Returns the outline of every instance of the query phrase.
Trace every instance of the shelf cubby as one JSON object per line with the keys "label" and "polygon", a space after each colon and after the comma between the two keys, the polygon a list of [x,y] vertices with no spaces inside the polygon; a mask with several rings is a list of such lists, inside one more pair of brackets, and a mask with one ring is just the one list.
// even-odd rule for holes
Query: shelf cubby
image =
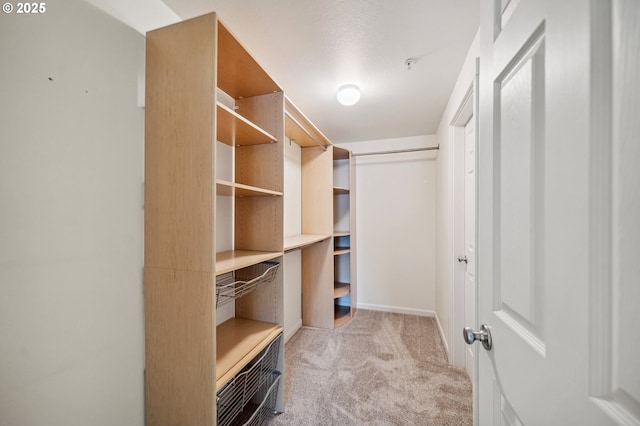
{"label": "shelf cubby", "polygon": [[343,254],[345,250],[349,250],[351,245],[350,241],[350,237],[348,233],[339,233],[343,235],[334,235],[334,252],[342,252],[339,254]]}
{"label": "shelf cubby", "polygon": [[284,177],[283,173],[284,155],[282,146],[284,139],[283,119],[284,99],[283,93],[277,92],[251,97],[247,97],[235,100],[236,112],[273,137],[276,143],[249,145],[236,145],[234,152],[235,177],[234,182],[238,184],[267,189],[282,194],[284,186]]}
{"label": "shelf cubby", "polygon": [[217,70],[218,87],[226,93],[236,99],[244,97],[249,97],[276,92],[282,92],[282,88],[270,77],[225,25],[218,21],[217,42],[218,57],[222,59],[218,61]]}
{"label": "shelf cubby", "polygon": [[277,142],[276,137],[268,133],[241,115],[237,113],[228,107],[218,102],[217,105],[217,140],[231,146],[244,146],[251,145],[268,144]]}

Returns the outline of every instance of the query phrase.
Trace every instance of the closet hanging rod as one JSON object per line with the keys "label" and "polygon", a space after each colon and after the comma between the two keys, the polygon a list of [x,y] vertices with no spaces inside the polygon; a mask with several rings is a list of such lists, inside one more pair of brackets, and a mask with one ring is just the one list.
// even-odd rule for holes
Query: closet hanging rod
{"label": "closet hanging rod", "polygon": [[285,115],[290,119],[307,135],[319,146],[325,151],[327,150],[327,146],[321,143],[301,124],[292,116],[289,112],[285,111]]}
{"label": "closet hanging rod", "polygon": [[377,152],[359,153],[353,153],[352,156],[357,157],[355,156],[378,155],[389,154],[402,153],[413,152],[424,151],[439,150],[439,145],[434,147],[418,148],[398,150],[382,151]]}

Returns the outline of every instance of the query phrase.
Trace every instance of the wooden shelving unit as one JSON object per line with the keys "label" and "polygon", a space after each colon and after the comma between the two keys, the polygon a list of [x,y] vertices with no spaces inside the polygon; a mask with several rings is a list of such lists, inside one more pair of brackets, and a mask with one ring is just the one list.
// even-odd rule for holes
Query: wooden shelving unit
{"label": "wooden shelving unit", "polygon": [[[285,97],[283,91],[212,12],[147,33],[145,153],[145,261],[144,282],[146,366],[145,393],[146,424],[150,426],[173,424],[212,426],[217,423],[217,392],[234,399],[234,393],[226,393],[239,379],[238,373],[268,353],[276,364],[273,385],[276,411],[284,411],[284,340],[280,337],[284,326],[284,257],[295,250],[301,250],[302,323],[331,329],[347,322],[354,310],[340,302],[346,297],[355,303],[355,275],[345,279],[336,274],[336,259],[346,256],[355,261],[355,229],[352,224],[343,229],[334,225],[335,201],[347,196],[353,216],[354,182],[334,183],[335,161],[350,160],[350,152],[336,147]],[[299,145],[301,152],[300,233],[284,238],[284,186],[285,137]],[[349,239],[349,248],[333,245],[337,239]],[[244,278],[263,267],[262,275]]]}
{"label": "wooden shelving unit", "polygon": [[338,327],[345,324],[356,313],[356,298],[355,233],[355,198],[351,188],[355,188],[355,176],[351,154],[348,150],[334,147],[333,154],[333,209],[334,231],[333,235],[334,247],[334,326]]}
{"label": "wooden shelving unit", "polygon": [[[216,277],[236,274],[264,261],[281,262],[283,253],[282,225],[283,181],[284,95],[281,88],[273,81],[218,19],[215,12],[147,33],[145,181],[145,271],[146,425],[182,424],[211,426],[216,424],[216,393],[282,333],[283,305],[282,274],[275,268],[261,287],[246,286],[251,293],[234,293],[222,313],[217,313]],[[219,243],[231,249],[216,251],[218,229],[231,229],[233,222],[232,240]],[[283,342],[279,338],[277,369],[284,373]],[[231,215],[216,217],[218,201],[231,209]],[[285,405],[281,380],[275,408],[282,411]],[[218,177],[218,165],[232,172]],[[219,151],[218,142],[231,148]],[[224,103],[217,99],[225,94]]]}
{"label": "wooden shelving unit", "polygon": [[349,197],[352,192],[349,177],[338,184],[334,185],[334,164],[337,159],[350,161],[350,152],[332,145],[295,106],[290,100],[285,99],[285,133],[287,138],[300,146],[302,182],[301,217],[302,234],[306,233],[330,236],[317,244],[302,246],[302,324],[322,328],[334,328],[345,323],[350,318],[350,314],[345,318],[342,307],[337,309],[342,313],[336,322],[336,303],[340,303],[343,297],[350,297],[352,287],[355,287],[355,280],[348,278],[344,284],[336,284],[336,267],[339,263],[335,259],[351,252],[351,247],[335,246],[336,241],[341,241],[350,235],[350,229],[336,231],[334,224],[334,208],[337,195],[344,194]]}
{"label": "wooden shelving unit", "polygon": [[[333,242],[332,207],[333,190],[332,185],[332,153],[333,147],[330,142],[287,97],[285,101],[285,135],[290,142],[299,145],[301,186],[299,196],[292,197],[298,204],[294,209],[300,216],[300,235],[286,239],[285,250],[302,250],[296,267],[301,273],[298,286],[302,299],[299,315],[302,325],[306,325],[325,328],[333,328],[332,288],[333,274],[332,247]],[[319,237],[306,237],[315,235]]]}

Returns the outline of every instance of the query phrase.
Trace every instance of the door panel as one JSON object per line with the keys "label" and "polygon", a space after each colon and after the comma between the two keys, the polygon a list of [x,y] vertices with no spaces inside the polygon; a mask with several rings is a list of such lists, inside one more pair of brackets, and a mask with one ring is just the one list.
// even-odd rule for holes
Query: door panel
{"label": "door panel", "polygon": [[544,136],[544,30],[540,27],[495,81],[495,109],[494,116],[499,130],[494,140],[496,171],[494,179],[497,188],[494,206],[499,224],[497,241],[494,247],[494,256],[499,260],[500,268],[494,280],[494,308],[516,332],[528,331],[520,336],[544,354],[544,345],[541,341],[543,302],[543,261],[541,253],[544,230],[543,222]]}
{"label": "door panel", "polygon": [[[465,131],[464,190],[465,197],[464,206],[465,213],[464,232],[465,238],[464,245],[465,255],[467,259],[464,282],[465,325],[477,328],[476,319],[476,282],[475,277],[476,255],[475,249],[476,241],[476,228],[475,224],[476,212],[475,206],[476,202],[475,195],[476,180],[475,173],[475,148],[476,144],[475,129],[475,118],[473,115],[467,123],[464,130]],[[474,378],[475,350],[473,346],[466,347],[465,366],[470,378]]]}
{"label": "door panel", "polygon": [[503,426],[524,426],[512,407],[506,399],[505,399],[500,386],[494,381],[493,386],[494,399],[493,416],[496,425]]}
{"label": "door panel", "polygon": [[583,425],[640,424],[640,367],[638,362],[640,315],[637,305],[640,295],[637,279],[640,274],[640,225],[640,180],[637,165],[640,161],[638,102],[640,66],[640,3],[635,0],[590,1],[523,0],[511,2],[496,0],[484,3],[482,12],[478,165],[478,237],[477,246],[478,320],[490,326],[494,346],[489,352],[478,346],[478,425],[578,424]]}
{"label": "door panel", "polygon": [[475,224],[476,216],[476,210],[475,206],[476,202],[475,195],[476,180],[475,171],[475,163],[476,159],[475,154],[476,139],[475,126],[475,118],[473,115],[465,127],[465,254],[468,259],[467,268],[467,273],[475,277],[476,259],[476,228]]}

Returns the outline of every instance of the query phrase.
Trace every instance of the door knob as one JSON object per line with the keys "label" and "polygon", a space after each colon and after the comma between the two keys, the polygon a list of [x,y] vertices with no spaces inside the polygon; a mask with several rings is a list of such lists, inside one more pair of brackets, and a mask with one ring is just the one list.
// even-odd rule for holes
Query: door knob
{"label": "door knob", "polygon": [[486,324],[482,324],[479,331],[475,331],[470,327],[465,327],[463,330],[463,338],[467,344],[472,345],[476,341],[481,341],[483,346],[488,352],[492,347],[492,341],[490,329]]}
{"label": "door knob", "polygon": [[466,265],[468,262],[467,256],[458,256],[458,262],[464,262]]}

